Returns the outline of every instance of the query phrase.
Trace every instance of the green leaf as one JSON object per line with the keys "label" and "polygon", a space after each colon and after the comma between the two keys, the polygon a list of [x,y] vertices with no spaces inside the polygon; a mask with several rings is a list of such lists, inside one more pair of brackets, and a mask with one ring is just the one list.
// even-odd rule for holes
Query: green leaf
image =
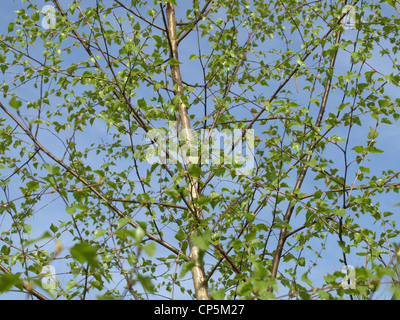
{"label": "green leaf", "polygon": [[168,195],[173,198],[174,202],[176,203],[180,201],[181,197],[180,193],[176,190],[175,189],[171,189],[166,192],[167,194]]}
{"label": "green leaf", "polygon": [[301,58],[297,58],[296,61],[296,63],[305,68],[306,68],[306,64],[304,62]]}
{"label": "green leaf", "polygon": [[18,110],[22,104],[22,102],[18,100],[17,100],[16,96],[14,96],[10,99],[9,104],[12,108],[13,108]]}
{"label": "green leaf", "polygon": [[191,176],[195,178],[200,178],[201,173],[201,169],[200,166],[199,166],[195,164],[189,164],[188,167],[188,171]]}
{"label": "green leaf", "polygon": [[[8,68],[9,67],[5,64],[1,64],[3,65],[0,65],[1,70],[4,75],[5,72]],[[6,93],[8,90],[9,86],[5,85],[4,84],[3,88],[2,88],[4,93]]]}
{"label": "green leaf", "polygon": [[376,153],[383,153],[384,151],[373,146],[370,146],[365,149],[370,152],[375,154]]}
{"label": "green leaf", "polygon": [[191,270],[195,265],[196,264],[192,261],[191,261],[184,263],[182,266],[181,272],[180,273],[179,278],[183,278],[186,275],[187,271]]}
{"label": "green leaf", "polygon": [[304,257],[300,257],[297,261],[297,263],[301,266],[305,266],[306,262],[305,258]]}
{"label": "green leaf", "polygon": [[341,248],[343,252],[347,254],[350,253],[350,247],[348,244],[347,246],[345,241],[340,241],[339,239],[338,244],[340,248]]}
{"label": "green leaf", "polygon": [[185,239],[186,237],[186,235],[181,228],[180,228],[176,234],[175,233],[175,238],[179,241],[181,241]]}
{"label": "green leaf", "polygon": [[68,68],[66,69],[68,70],[66,70],[68,74],[72,75],[75,74],[76,69],[77,71],[78,65],[74,63]]}
{"label": "green leaf", "polygon": [[150,257],[154,256],[154,255],[156,251],[156,244],[155,242],[151,242],[147,244],[143,247],[143,249],[147,255],[148,254]]}
{"label": "green leaf", "polygon": [[132,222],[132,219],[130,218],[121,218],[118,220],[117,227],[118,229],[122,228],[122,227],[131,222]]}
{"label": "green leaf", "polygon": [[10,23],[8,26],[8,33],[11,33],[14,29],[15,23]]}
{"label": "green leaf", "polygon": [[270,111],[272,107],[272,105],[269,101],[265,101],[262,103],[267,111]]}
{"label": "green leaf", "polygon": [[353,150],[358,153],[363,153],[364,151],[364,147],[360,146],[357,146],[352,149]]}
{"label": "green leaf", "polygon": [[318,293],[321,299],[324,300],[330,300],[332,296],[327,292],[323,290],[318,290]]}
{"label": "green leaf", "polygon": [[151,280],[151,278],[147,276],[143,276],[139,274],[138,273],[138,277],[137,275],[139,281],[142,285],[145,290],[150,293],[153,293],[154,291],[154,287],[155,287]]}
{"label": "green leaf", "polygon": [[27,240],[25,241],[25,245],[29,245],[42,240],[45,239],[52,237],[52,236],[49,231],[45,231],[42,235],[36,238]]}
{"label": "green leaf", "polygon": [[211,230],[205,230],[203,234],[201,235],[197,235],[193,234],[191,237],[193,241],[200,249],[205,251],[208,250],[212,234],[211,235]]}
{"label": "green leaf", "polygon": [[143,98],[141,99],[139,99],[138,102],[138,106],[142,109],[146,110],[147,108],[147,104],[145,99]]}
{"label": "green leaf", "polygon": [[168,62],[169,65],[179,65],[183,63],[174,58],[171,58]]}
{"label": "green leaf", "polygon": [[144,229],[143,229],[139,227],[133,230],[133,235],[136,241],[141,241],[145,234],[145,233]]}
{"label": "green leaf", "polygon": [[127,260],[130,265],[133,266],[138,262],[137,256],[135,255],[130,255]]}
{"label": "green leaf", "polygon": [[50,174],[57,175],[59,173],[60,169],[57,165],[51,165],[47,163],[43,166],[47,169]]}
{"label": "green leaf", "polygon": [[312,281],[308,278],[308,272],[304,273],[301,277],[301,280],[308,284],[311,287],[313,287]]}
{"label": "green leaf", "polygon": [[58,231],[58,227],[54,225],[53,226],[53,222],[50,227],[50,230],[54,233],[56,233]]}
{"label": "green leaf", "polygon": [[243,282],[238,286],[237,290],[239,295],[244,296],[246,296],[252,293],[253,287],[252,283],[248,282]]}
{"label": "green leaf", "polygon": [[370,168],[361,166],[360,165],[359,169],[361,172],[366,173],[370,173]]}
{"label": "green leaf", "polygon": [[386,2],[390,5],[395,8],[396,6],[396,0],[386,0]]}
{"label": "green leaf", "polygon": [[30,193],[40,188],[39,182],[35,181],[29,181],[26,185],[29,193]]}
{"label": "green leaf", "polygon": [[244,235],[244,239],[248,242],[250,242],[255,239],[257,234],[256,230],[253,230],[249,233]]}
{"label": "green leaf", "polygon": [[105,229],[96,229],[94,232],[94,239],[96,239],[102,236],[106,231]]}
{"label": "green leaf", "polygon": [[318,161],[314,158],[312,159],[308,162],[308,165],[311,167],[316,167],[318,165]]}
{"label": "green leaf", "polygon": [[113,296],[109,294],[111,293],[106,293],[106,294],[95,297],[100,301],[104,301],[115,300],[117,299]]}
{"label": "green leaf", "polygon": [[30,234],[32,229],[32,225],[24,224],[24,228],[23,226],[25,232],[28,234]]}
{"label": "green leaf", "polygon": [[71,289],[77,285],[79,284],[74,280],[72,279],[68,281],[66,285],[66,290],[70,290]]}
{"label": "green leaf", "polygon": [[212,295],[213,300],[224,300],[225,296],[226,290],[225,288],[221,288],[219,289],[215,292]]}
{"label": "green leaf", "polygon": [[2,293],[8,291],[15,285],[19,283],[20,281],[19,277],[15,275],[7,273],[5,273],[0,276],[0,293]]}
{"label": "green leaf", "polygon": [[72,205],[70,206],[66,206],[65,211],[66,209],[66,213],[71,215],[75,213],[74,212],[77,210],[77,206],[76,205]]}
{"label": "green leaf", "polygon": [[392,300],[400,300],[400,286],[397,282],[396,284],[393,284],[393,288],[394,292],[392,298]]}
{"label": "green leaf", "polygon": [[199,198],[197,199],[197,203],[202,206],[206,205],[211,201],[210,198],[203,194],[200,194]]}
{"label": "green leaf", "polygon": [[343,208],[334,210],[334,214],[338,215],[342,217],[344,217],[346,214],[346,209],[341,209]]}
{"label": "green leaf", "polygon": [[85,242],[80,242],[82,243],[75,244],[70,250],[72,257],[76,260],[81,263],[85,263],[86,262],[93,267],[97,267],[99,264],[97,257],[97,248],[96,248]]}
{"label": "green leaf", "polygon": [[377,138],[379,134],[377,130],[372,128],[373,127],[369,127],[369,132],[367,136],[367,138],[373,140]]}
{"label": "green leaf", "polygon": [[247,221],[250,223],[251,223],[255,220],[256,216],[254,213],[244,213],[245,216]]}

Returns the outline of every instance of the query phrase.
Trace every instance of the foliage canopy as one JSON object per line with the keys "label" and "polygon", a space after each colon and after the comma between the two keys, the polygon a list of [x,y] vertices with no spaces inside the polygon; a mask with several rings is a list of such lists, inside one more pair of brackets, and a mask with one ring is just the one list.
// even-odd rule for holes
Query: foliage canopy
{"label": "foliage canopy", "polygon": [[[0,291],[7,295],[11,289],[29,293],[40,299],[130,298],[299,299],[368,299],[384,287],[395,298],[400,297],[398,262],[399,258],[396,198],[400,188],[396,149],[398,110],[400,19],[396,1],[275,1],[241,0],[145,1],[139,0],[49,1],[40,5],[24,0],[0,38],[0,60],[2,96],[0,102],[0,243]],[[218,132],[227,140],[235,129],[240,137],[196,161],[189,160],[189,151],[196,151],[194,136],[209,137]],[[232,152],[246,153],[247,172],[240,171],[241,163],[227,160]],[[184,151],[176,162],[171,147]],[[169,153],[161,142],[169,136]],[[177,139],[182,131],[190,134],[183,139]],[[254,141],[247,139],[254,131]]]}

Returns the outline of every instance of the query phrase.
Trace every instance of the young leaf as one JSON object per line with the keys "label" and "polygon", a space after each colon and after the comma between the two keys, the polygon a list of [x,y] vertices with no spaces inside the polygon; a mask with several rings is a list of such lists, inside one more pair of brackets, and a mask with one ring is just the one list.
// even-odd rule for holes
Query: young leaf
{"label": "young leaf", "polygon": [[99,263],[97,257],[97,248],[94,247],[85,242],[81,242],[76,244],[70,249],[71,255],[74,259],[82,263],[86,263],[86,262],[90,265],[94,267],[97,267]]}

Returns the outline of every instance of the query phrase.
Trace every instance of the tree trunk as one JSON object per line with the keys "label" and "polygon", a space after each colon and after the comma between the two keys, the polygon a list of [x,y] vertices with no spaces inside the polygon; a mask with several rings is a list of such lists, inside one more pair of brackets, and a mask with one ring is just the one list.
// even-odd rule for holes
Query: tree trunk
{"label": "tree trunk", "polygon": [[[191,238],[195,231],[194,231],[189,234],[189,243],[191,258],[195,265],[191,270],[197,299],[200,300],[209,300],[206,277],[204,270],[202,257],[200,248],[193,242]],[[178,43],[176,35],[176,20],[174,7],[171,3],[167,3],[167,7],[166,11],[167,15],[168,33],[168,37],[170,48],[170,58],[178,60]],[[181,129],[187,134],[186,138],[188,142],[192,141],[192,136],[190,120],[187,107],[180,98],[179,105],[179,118]],[[182,98],[183,92],[183,88],[180,70],[180,66],[172,63],[171,70],[174,85],[176,86],[175,94]],[[188,176],[187,178],[190,186],[190,203],[193,203],[193,199],[197,199],[199,197],[198,178]],[[201,210],[193,206],[193,211],[196,219],[200,220],[202,216]],[[189,161],[186,155],[182,155],[186,165],[189,165]]]}

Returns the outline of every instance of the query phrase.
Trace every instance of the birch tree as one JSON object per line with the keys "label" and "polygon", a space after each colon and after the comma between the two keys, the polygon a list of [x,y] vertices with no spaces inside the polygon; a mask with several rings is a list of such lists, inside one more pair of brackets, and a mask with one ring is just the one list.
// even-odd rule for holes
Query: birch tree
{"label": "birch tree", "polygon": [[0,270],[0,292],[5,296],[39,299],[361,299],[399,298],[399,249],[398,208],[399,174],[397,150],[399,108],[399,14],[397,1],[355,1],[161,0],[31,1],[8,1],[13,13],[2,27],[0,39],[0,60],[2,96],[0,100]]}

